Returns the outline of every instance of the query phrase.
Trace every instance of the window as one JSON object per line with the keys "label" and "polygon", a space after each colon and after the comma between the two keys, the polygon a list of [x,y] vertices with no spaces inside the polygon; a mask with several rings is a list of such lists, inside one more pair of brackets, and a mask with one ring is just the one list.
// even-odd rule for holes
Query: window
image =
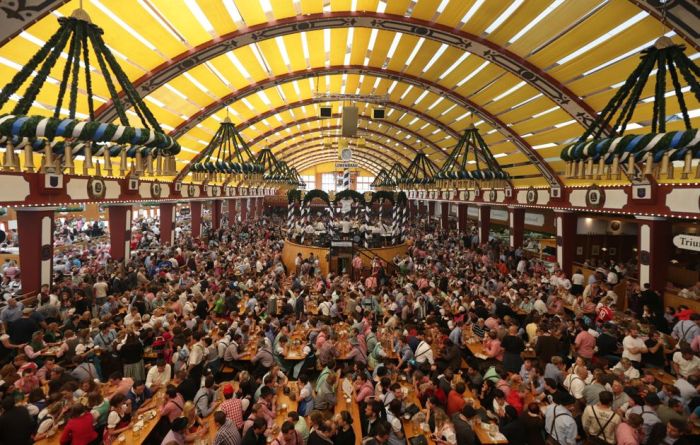
{"label": "window", "polygon": [[360,193],[363,193],[367,191],[371,190],[370,184],[375,180],[375,177],[371,176],[358,176],[357,179],[356,191]]}
{"label": "window", "polygon": [[321,177],[322,183],[321,190],[328,192],[332,191],[336,191],[336,173],[323,173]]}
{"label": "window", "polygon": [[316,189],[315,182],[315,175],[302,175],[300,176],[302,180],[306,185],[306,190],[312,190]]}

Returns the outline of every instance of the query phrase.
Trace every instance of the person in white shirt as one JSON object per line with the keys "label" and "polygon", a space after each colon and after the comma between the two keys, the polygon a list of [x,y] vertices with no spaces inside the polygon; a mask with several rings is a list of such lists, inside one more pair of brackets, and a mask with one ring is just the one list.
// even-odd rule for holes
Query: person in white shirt
{"label": "person in white shirt", "polygon": [[639,336],[639,330],[635,327],[631,327],[628,334],[622,341],[623,349],[622,357],[627,358],[637,364],[641,364],[642,354],[648,351],[644,341]]}
{"label": "person in white shirt", "polygon": [[146,387],[153,393],[162,388],[165,388],[170,381],[171,377],[171,368],[170,364],[166,364],[163,359],[159,359],[156,364],[156,366],[152,366],[149,370],[146,377]]}
{"label": "person in white shirt", "polygon": [[422,364],[427,361],[431,366],[434,364],[434,357],[432,348],[425,340],[421,339],[418,345],[414,354],[414,358],[417,363]]}
{"label": "person in white shirt", "polygon": [[674,353],[672,365],[676,375],[686,379],[690,376],[700,372],[700,359],[694,353],[692,349],[686,347]]}
{"label": "person in white shirt", "polygon": [[626,358],[622,358],[618,364],[612,368],[613,372],[624,375],[625,378],[629,380],[636,379],[640,378],[640,373],[637,369],[632,366],[632,362]]}
{"label": "person in white shirt", "polygon": [[588,371],[586,367],[582,366],[577,366],[575,373],[570,373],[566,378],[563,383],[563,385],[575,399],[580,400],[584,398],[583,391],[586,386],[586,380],[588,377]]}

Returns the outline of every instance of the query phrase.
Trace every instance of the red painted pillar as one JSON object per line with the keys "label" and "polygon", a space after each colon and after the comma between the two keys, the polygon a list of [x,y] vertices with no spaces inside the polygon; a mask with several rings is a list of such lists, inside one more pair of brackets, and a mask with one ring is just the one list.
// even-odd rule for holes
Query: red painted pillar
{"label": "red painted pillar", "polygon": [[159,205],[160,221],[160,242],[164,245],[174,245],[175,241],[175,221],[176,203],[162,203]]}
{"label": "red painted pillar", "polygon": [[221,224],[222,208],[222,200],[214,200],[211,204],[211,211],[212,231],[216,231],[220,228]]}
{"label": "red painted pillar", "polygon": [[509,208],[509,217],[510,239],[510,247],[517,248],[522,247],[524,238],[524,227],[525,209],[516,207],[514,208]]}
{"label": "red painted pillar", "polygon": [[38,292],[43,284],[51,286],[52,282],[53,248],[54,214],[53,210],[30,210],[16,209],[19,240],[19,254],[21,273],[22,293]]}
{"label": "red painted pillar", "polygon": [[228,203],[228,222],[230,227],[233,227],[236,223],[236,200],[231,199],[227,201]]}
{"label": "red painted pillar", "polygon": [[441,202],[441,219],[442,229],[445,230],[449,230],[449,203],[447,202]]}
{"label": "red painted pillar", "polygon": [[468,213],[468,205],[464,203],[460,203],[458,206],[458,227],[460,232],[464,233],[467,231]]}
{"label": "red painted pillar", "polygon": [[659,217],[637,216],[636,218],[640,221],[639,228],[638,246],[639,264],[639,282],[642,287],[648,283],[651,289],[663,293],[666,287],[668,263],[669,261],[669,247],[672,243],[671,233],[671,225],[668,220]]}
{"label": "red painted pillar", "polygon": [[264,208],[265,204],[264,197],[259,197],[258,200],[258,217],[259,219],[263,217],[264,212]]}
{"label": "red painted pillar", "polygon": [[242,223],[247,221],[248,215],[248,198],[242,198],[240,201],[240,218]]}
{"label": "red painted pillar", "polygon": [[577,217],[575,213],[555,210],[557,255],[557,261],[561,269],[569,276],[573,270],[573,262],[576,246],[577,222]]}
{"label": "red painted pillar", "polygon": [[257,199],[255,198],[249,198],[250,207],[249,210],[249,216],[250,220],[256,220],[257,216]]}
{"label": "red painted pillar", "polygon": [[491,206],[479,206],[479,236],[480,244],[484,244],[488,243],[489,239],[490,225],[490,216]]}
{"label": "red painted pillar", "polygon": [[417,208],[416,201],[414,200],[410,200],[409,203],[409,217],[410,221],[415,221],[417,212]]}
{"label": "red painted pillar", "polygon": [[202,205],[201,201],[190,201],[191,227],[191,235],[193,239],[200,238],[201,234],[202,218]]}
{"label": "red painted pillar", "polygon": [[109,216],[110,246],[110,254],[113,259],[126,263],[129,259],[130,255],[131,229],[132,213],[132,207],[128,205],[126,206],[110,206],[108,210]]}
{"label": "red painted pillar", "polygon": [[435,201],[428,201],[428,219],[431,220],[435,215]]}

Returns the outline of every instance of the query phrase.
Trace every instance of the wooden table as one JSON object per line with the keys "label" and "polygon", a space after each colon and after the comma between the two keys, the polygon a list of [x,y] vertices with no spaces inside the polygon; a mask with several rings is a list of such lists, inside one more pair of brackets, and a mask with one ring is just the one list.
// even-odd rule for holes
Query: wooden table
{"label": "wooden table", "polygon": [[668,373],[663,370],[654,368],[644,368],[644,371],[650,371],[654,375],[657,380],[663,384],[674,385],[677,379],[672,375]]}
{"label": "wooden table", "polygon": [[[159,391],[146,403],[142,406],[150,408],[149,412],[155,410],[153,418],[147,421],[145,419],[145,413],[135,416],[129,428],[121,433],[113,442],[116,445],[122,444],[129,445],[139,444],[143,442],[153,430],[157,424],[160,418],[159,414],[163,401],[164,391]],[[61,435],[64,427],[60,427],[53,436],[36,442],[35,445],[59,445]],[[133,429],[135,423],[143,419],[143,426],[137,433]],[[125,439],[122,443],[117,438],[123,435]]]}
{"label": "wooden table", "polygon": [[337,400],[335,408],[335,414],[339,414],[343,411],[347,411],[351,414],[353,421],[352,425],[356,439],[355,444],[360,445],[362,441],[362,436],[360,420],[361,419],[358,404],[356,401],[354,391],[351,395],[350,402],[348,402],[342,388],[342,379],[339,379],[337,386]]}

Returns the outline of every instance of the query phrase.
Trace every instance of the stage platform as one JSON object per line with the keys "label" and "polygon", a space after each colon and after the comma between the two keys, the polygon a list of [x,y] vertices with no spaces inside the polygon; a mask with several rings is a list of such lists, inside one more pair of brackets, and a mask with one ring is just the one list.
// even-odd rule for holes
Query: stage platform
{"label": "stage platform", "polygon": [[[309,245],[303,245],[285,239],[282,255],[282,259],[289,272],[295,272],[295,259],[298,253],[301,253],[303,258],[308,258],[311,253],[319,257],[321,272],[325,276],[331,266],[329,259],[331,247],[320,247]],[[370,267],[372,259],[377,256],[384,260],[385,262],[390,263],[396,255],[402,255],[406,253],[409,246],[408,242],[397,245],[365,249],[355,249],[362,246],[355,246],[353,253],[357,250],[363,251],[366,255],[360,255],[363,261],[363,267]]]}

